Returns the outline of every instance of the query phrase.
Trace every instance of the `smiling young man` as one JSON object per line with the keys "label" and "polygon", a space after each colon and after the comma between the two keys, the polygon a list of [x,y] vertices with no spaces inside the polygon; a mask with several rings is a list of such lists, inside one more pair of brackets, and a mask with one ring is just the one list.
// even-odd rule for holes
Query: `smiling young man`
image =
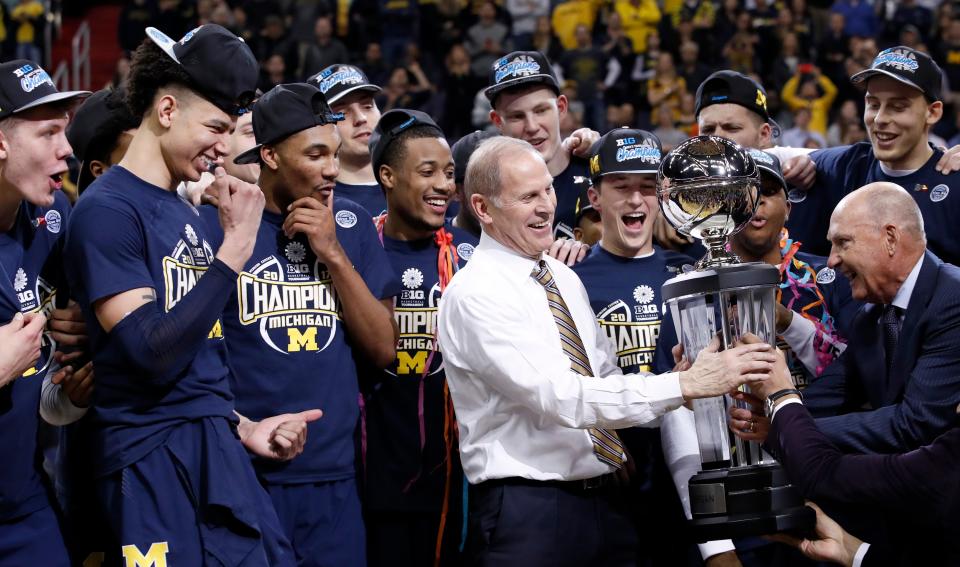
{"label": "smiling young man", "polygon": [[599,137],[598,133],[585,128],[577,130],[567,140],[561,140],[560,122],[568,110],[568,98],[562,94],[555,74],[548,59],[541,53],[533,51],[517,51],[495,61],[490,71],[490,85],[483,92],[493,105],[489,116],[501,134],[528,142],[542,155],[552,176],[557,203],[554,224],[555,236],[573,239],[576,213],[576,204],[579,194],[576,182],[590,177],[587,159],[591,146]]}
{"label": "smiling young man", "polygon": [[[301,456],[286,463],[257,458],[253,464],[271,499],[300,566],[362,564],[364,556],[364,529],[355,475],[353,435],[359,419],[357,359],[382,368],[394,359],[395,337],[389,305],[397,287],[383,251],[362,206],[334,196],[341,139],[336,125],[341,116],[332,112],[317,87],[306,83],[280,84],[263,95],[254,106],[252,123],[257,144],[233,158],[236,165],[259,164],[259,184],[266,201],[252,256],[240,272],[239,282],[225,309],[224,332],[237,410],[254,420],[279,412],[298,412],[314,407],[323,409],[322,427],[313,428]],[[204,207],[201,214],[213,233],[214,245],[221,239],[216,208]]]}
{"label": "smiling young man", "polygon": [[86,92],[58,92],[46,71],[33,61],[17,60],[0,64],[0,270],[4,280],[0,288],[0,319],[14,335],[5,333],[1,348],[6,356],[28,345],[30,356],[7,369],[0,378],[0,422],[8,433],[0,443],[0,454],[5,462],[0,477],[0,565],[69,565],[69,561],[56,514],[52,507],[37,440],[40,416],[41,385],[51,365],[55,345],[46,337],[40,342],[46,314],[52,309],[57,293],[63,294],[62,238],[71,210],[66,196],[60,191],[71,150],[65,135],[69,119],[68,112]]}
{"label": "smiling young man", "polygon": [[206,24],[175,41],[153,28],[132,58],[127,100],[132,113],[143,118],[122,161],[97,178],[77,204],[67,238],[68,276],[86,319],[97,376],[97,394],[90,412],[89,445],[96,479],[90,488],[108,522],[102,528],[113,543],[107,550],[108,561],[133,563],[294,565],[294,558],[269,499],[255,476],[248,451],[265,458],[291,459],[302,450],[307,423],[320,417],[318,410],[276,416],[257,422],[236,415],[230,384],[221,321],[223,308],[252,249],[263,206],[261,190],[216,170],[223,242],[215,252],[197,211],[175,193],[180,182],[196,181],[225,155],[236,120],[253,98],[258,73],[256,60],[243,41],[218,25]]}
{"label": "smiling young man", "polygon": [[336,125],[342,139],[340,154],[340,171],[335,189],[338,195],[358,203],[366,209],[371,217],[377,217],[385,213],[387,206],[384,194],[376,178],[369,148],[369,140],[381,117],[380,111],[373,97],[383,90],[371,82],[360,68],[345,64],[335,64],[310,77],[307,82],[316,84],[325,97],[334,112],[343,114],[345,118]]}
{"label": "smiling young man", "polygon": [[395,299],[394,313],[400,332],[396,358],[389,367],[365,380],[369,393],[366,397],[365,518],[368,531],[369,565],[376,566],[460,565],[462,560],[459,550],[463,523],[463,480],[454,417],[435,331],[438,305],[451,278],[471,258],[478,239],[460,228],[445,226],[446,209],[455,196],[455,168],[452,153],[441,130],[429,116],[419,111],[399,109],[385,112],[370,141],[376,175],[387,196],[388,214],[378,221],[383,245],[402,291]]}
{"label": "smiling young man", "polygon": [[[943,117],[942,71],[929,55],[908,47],[900,46],[881,51],[870,68],[850,77],[853,83],[865,87],[864,121],[870,141],[817,151],[810,155],[817,167],[817,179],[811,193],[833,187],[843,188],[844,195],[866,184],[881,181],[893,182],[905,188],[915,198],[924,218],[929,250],[951,264],[960,262],[960,244],[953,226],[960,212],[960,171],[945,175],[938,172],[937,166],[944,153],[929,144],[928,135],[931,128]],[[824,219],[837,202],[822,212]]]}

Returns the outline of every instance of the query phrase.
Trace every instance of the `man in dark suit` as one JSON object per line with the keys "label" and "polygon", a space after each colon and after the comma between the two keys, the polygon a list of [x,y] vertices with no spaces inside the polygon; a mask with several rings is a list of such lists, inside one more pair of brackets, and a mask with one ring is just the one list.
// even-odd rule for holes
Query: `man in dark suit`
{"label": "man in dark suit", "polygon": [[[833,246],[828,264],[848,277],[854,298],[866,302],[854,320],[847,350],[804,391],[805,402],[825,435],[843,452],[874,453],[895,453],[912,450],[929,443],[955,423],[955,409],[960,401],[960,310],[960,268],[944,263],[925,249],[924,223],[913,198],[903,188],[891,183],[871,183],[851,193],[840,202],[832,215],[829,234]],[[731,426],[742,438],[764,441],[769,424],[753,398],[754,410],[731,409]]]}

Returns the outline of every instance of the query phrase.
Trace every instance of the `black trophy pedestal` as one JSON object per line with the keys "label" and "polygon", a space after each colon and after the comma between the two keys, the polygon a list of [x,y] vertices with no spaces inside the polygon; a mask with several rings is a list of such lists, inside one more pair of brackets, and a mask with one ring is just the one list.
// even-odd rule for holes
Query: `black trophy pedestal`
{"label": "black trophy pedestal", "polygon": [[703,471],[692,477],[689,484],[692,519],[689,523],[694,540],[698,542],[773,534],[779,532],[812,533],[815,525],[815,514],[812,508],[805,506],[803,498],[792,486],[780,464],[773,463]]}

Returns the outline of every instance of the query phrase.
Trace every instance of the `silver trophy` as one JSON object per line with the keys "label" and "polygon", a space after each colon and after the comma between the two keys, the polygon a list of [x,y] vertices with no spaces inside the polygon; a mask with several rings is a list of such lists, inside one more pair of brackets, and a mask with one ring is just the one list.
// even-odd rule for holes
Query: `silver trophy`
{"label": "silver trophy", "polygon": [[[703,240],[708,252],[690,271],[666,281],[662,290],[687,360],[692,363],[703,349],[717,339],[720,350],[735,346],[742,336],[750,332],[769,344],[776,344],[775,322],[776,290],[781,278],[776,267],[765,263],[743,263],[728,249],[727,240],[746,225],[754,214],[759,202],[760,173],[750,154],[730,140],[714,136],[698,136],[681,143],[662,160],[658,176],[659,205],[666,220],[682,234]],[[802,497],[794,490],[781,467],[754,442],[746,442],[733,435],[728,428],[727,411],[734,400],[728,396],[695,400],[693,405],[702,469],[689,482],[693,535],[698,542],[813,528],[815,518],[811,509],[804,506]]]}

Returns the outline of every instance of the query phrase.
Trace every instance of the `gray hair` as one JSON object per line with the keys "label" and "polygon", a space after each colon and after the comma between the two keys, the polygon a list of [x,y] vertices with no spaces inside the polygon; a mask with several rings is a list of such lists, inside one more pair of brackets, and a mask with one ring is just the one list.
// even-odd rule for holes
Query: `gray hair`
{"label": "gray hair", "polygon": [[502,188],[501,175],[501,166],[504,161],[513,157],[519,152],[527,152],[543,162],[542,157],[531,144],[522,140],[505,136],[494,136],[482,142],[470,157],[467,167],[464,180],[464,190],[467,204],[474,194],[479,194],[498,203]]}

